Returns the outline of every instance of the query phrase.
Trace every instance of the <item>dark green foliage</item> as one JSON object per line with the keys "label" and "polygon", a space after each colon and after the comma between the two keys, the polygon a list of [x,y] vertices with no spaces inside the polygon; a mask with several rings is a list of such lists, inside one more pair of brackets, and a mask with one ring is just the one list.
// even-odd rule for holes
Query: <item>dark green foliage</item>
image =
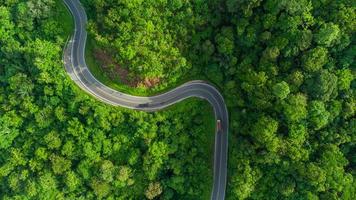
{"label": "dark green foliage", "polygon": [[[329,70],[320,70],[322,71],[318,72],[309,79],[306,82],[306,88],[311,97],[315,99],[320,99],[324,101],[327,101],[336,97],[337,95],[338,89],[337,87],[338,83],[337,76],[332,72],[327,71]],[[344,79],[343,82],[347,81],[348,82],[349,81]],[[342,86],[344,87],[348,87],[346,82],[346,86]]]}

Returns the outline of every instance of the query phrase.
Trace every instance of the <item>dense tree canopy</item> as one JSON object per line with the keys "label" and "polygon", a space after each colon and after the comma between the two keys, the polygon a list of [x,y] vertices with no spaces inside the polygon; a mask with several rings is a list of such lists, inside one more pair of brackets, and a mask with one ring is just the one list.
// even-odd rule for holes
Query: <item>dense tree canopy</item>
{"label": "dense tree canopy", "polygon": [[69,15],[61,1],[8,1],[0,0],[0,199],[137,199],[152,199],[157,196],[163,196],[167,199],[195,199],[209,195],[212,181],[211,155],[213,138],[213,129],[209,132],[205,128],[211,126],[207,117],[212,117],[211,112],[201,113],[200,109],[210,110],[206,103],[194,101],[178,105],[173,109],[158,113],[148,113],[129,111],[105,105],[90,97],[75,86],[65,72],[62,61],[62,49],[66,38],[71,30],[63,15]]}
{"label": "dense tree canopy", "polygon": [[[88,0],[84,1],[91,12],[91,25],[89,29],[94,39],[100,47],[109,49],[117,61],[142,76],[160,76],[167,82],[175,81],[177,76],[184,77],[195,73],[197,78],[203,74],[222,89],[229,107],[231,118],[231,138],[229,172],[228,199],[355,199],[355,159],[351,152],[355,150],[355,54],[356,7],[352,0],[329,1],[309,0],[255,0],[251,1],[237,0],[185,1],[142,1],[100,2]],[[177,49],[180,56],[168,55],[161,52],[166,49]],[[150,65],[149,71],[140,71],[142,64],[138,64],[135,59]],[[172,64],[173,59],[185,59],[187,68],[179,64]],[[166,71],[161,71],[160,65],[153,63],[151,59],[157,57],[160,64],[167,66]],[[151,49],[150,58],[141,55],[146,49]],[[123,56],[128,55],[136,55],[131,61]],[[152,40],[152,36],[155,32],[161,33]],[[143,27],[148,24],[155,29]],[[140,48],[131,48],[140,44]],[[169,44],[167,38],[172,39]]]}
{"label": "dense tree canopy", "polygon": [[[125,0],[121,1],[83,0],[89,15],[88,30],[97,48],[105,49],[119,65],[129,71],[129,77],[158,78],[160,90],[187,77],[204,77],[219,87],[228,105],[230,117],[230,127],[227,199],[356,199],[356,160],[355,153],[356,132],[355,55],[356,7],[352,0],[174,0]],[[65,73],[61,59],[64,42],[71,30],[63,15],[68,14],[59,0],[0,0],[0,199],[207,199],[211,189],[213,135],[208,130],[214,130],[213,123],[203,110],[211,109],[205,104],[195,101],[175,106],[172,110],[156,113],[146,113],[129,111],[104,105],[80,91]]]}

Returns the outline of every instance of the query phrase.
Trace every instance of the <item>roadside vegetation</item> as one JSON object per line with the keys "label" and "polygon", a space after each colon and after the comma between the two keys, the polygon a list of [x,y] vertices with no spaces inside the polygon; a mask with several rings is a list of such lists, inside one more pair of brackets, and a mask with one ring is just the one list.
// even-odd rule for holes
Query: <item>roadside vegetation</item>
{"label": "roadside vegetation", "polygon": [[356,52],[355,39],[356,20],[355,3],[351,0],[254,0],[250,1],[238,0],[183,1],[179,0],[165,1],[119,1],[121,2],[84,0],[91,19],[88,29],[98,49],[104,50],[120,68],[126,69],[132,78],[142,80],[159,80],[154,86],[146,87],[147,93],[155,92],[179,83],[179,80],[202,78],[213,82],[222,90],[229,108],[231,129],[230,130],[228,199],[355,199],[355,158],[356,126],[355,115],[356,105],[355,58]]}
{"label": "roadside vegetation", "polygon": [[70,199],[153,199],[158,196],[168,199],[196,199],[209,197],[212,184],[212,155],[214,132],[213,114],[208,104],[194,99],[182,102],[165,111],[154,113],[137,112],[109,106],[99,102],[82,91],[72,82],[65,72],[62,61],[62,51],[64,43],[73,30],[72,20],[62,1],[42,0],[10,1],[0,0],[0,199],[43,199],[47,200]]}

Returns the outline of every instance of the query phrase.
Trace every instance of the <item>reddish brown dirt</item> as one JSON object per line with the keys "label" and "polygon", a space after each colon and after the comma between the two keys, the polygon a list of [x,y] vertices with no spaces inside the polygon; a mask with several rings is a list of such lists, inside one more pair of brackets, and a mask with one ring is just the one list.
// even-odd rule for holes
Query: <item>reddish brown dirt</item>
{"label": "reddish brown dirt", "polygon": [[105,72],[109,77],[111,80],[115,80],[119,79],[122,83],[132,87],[137,87],[142,86],[147,88],[151,88],[159,84],[160,80],[159,78],[154,78],[148,79],[150,78],[141,79],[138,77],[129,78],[130,71],[126,69],[114,61],[112,57],[109,53],[102,49],[95,49],[93,53],[95,58],[102,67]]}
{"label": "reddish brown dirt", "polygon": [[137,84],[140,85],[144,85],[142,86],[150,88],[155,86],[158,84],[159,84],[160,80],[159,78],[154,78],[148,79],[150,78],[144,78],[146,79],[142,80]]}

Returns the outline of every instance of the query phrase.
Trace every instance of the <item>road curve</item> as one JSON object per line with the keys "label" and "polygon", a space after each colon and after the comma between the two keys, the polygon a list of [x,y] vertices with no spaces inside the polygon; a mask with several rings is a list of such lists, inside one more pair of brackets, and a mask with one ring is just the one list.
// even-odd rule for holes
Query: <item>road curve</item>
{"label": "road curve", "polygon": [[104,102],[114,106],[120,106],[132,109],[150,112],[160,110],[190,97],[196,97],[207,100],[212,106],[215,114],[215,121],[221,120],[221,131],[216,128],[214,152],[214,163],[213,186],[211,196],[211,200],[224,200],[226,187],[227,177],[228,135],[228,112],[223,97],[215,87],[203,81],[190,81],[168,92],[156,96],[146,97],[139,97],[130,95],[116,91],[104,85],[100,82],[92,75],[87,66],[85,60],[85,50],[87,35],[86,29],[87,17],[84,9],[79,0],[64,0],[65,3],[72,15],[74,20],[75,26],[74,34],[68,42],[64,51],[63,60],[67,73],[76,84],[82,89],[96,98]]}

